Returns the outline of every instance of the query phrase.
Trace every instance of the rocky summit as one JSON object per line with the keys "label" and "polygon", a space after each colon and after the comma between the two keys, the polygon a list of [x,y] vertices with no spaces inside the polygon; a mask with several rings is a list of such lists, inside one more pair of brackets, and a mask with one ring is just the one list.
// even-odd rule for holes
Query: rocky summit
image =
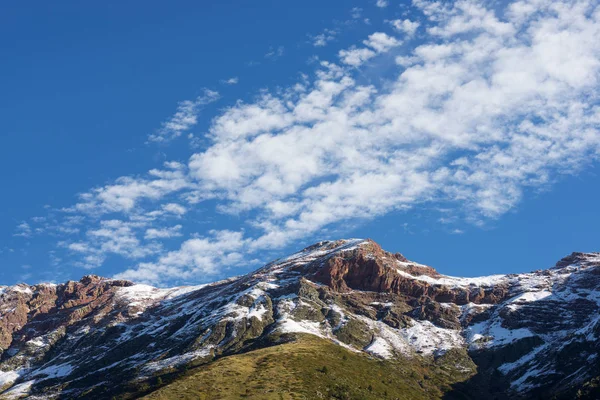
{"label": "rocky summit", "polygon": [[164,289],[93,276],[62,284],[20,285],[0,288],[0,399],[128,399],[132,398],[379,399],[432,399],[599,398],[600,362],[600,253],[573,253],[548,269],[528,273],[460,279],[443,275],[432,268],[385,251],[371,240],[322,241],[286,258],[276,260],[247,275],[199,286]]}

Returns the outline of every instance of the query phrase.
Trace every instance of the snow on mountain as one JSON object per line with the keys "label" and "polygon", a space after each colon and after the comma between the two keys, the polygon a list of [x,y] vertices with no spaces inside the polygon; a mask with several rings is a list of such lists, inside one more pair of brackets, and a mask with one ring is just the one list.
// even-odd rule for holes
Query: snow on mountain
{"label": "snow on mountain", "polygon": [[385,252],[371,240],[351,239],[320,242],[288,257],[274,261],[247,275],[200,286],[165,289],[92,276],[59,285],[21,285],[0,288],[0,398],[36,398],[103,397],[126,390],[132,385],[191,366],[199,365],[248,348],[291,340],[295,334],[315,335],[355,351],[386,359],[408,359],[416,357],[439,357],[452,349],[464,349],[485,368],[498,372],[508,383],[515,396],[568,386],[598,374],[597,358],[600,329],[600,253],[574,253],[549,270],[476,278],[456,278],[442,275],[430,267],[409,261],[401,255]]}

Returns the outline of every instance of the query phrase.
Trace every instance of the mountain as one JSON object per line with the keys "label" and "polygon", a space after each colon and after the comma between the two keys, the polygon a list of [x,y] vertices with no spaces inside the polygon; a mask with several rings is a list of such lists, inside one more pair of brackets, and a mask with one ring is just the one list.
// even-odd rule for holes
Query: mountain
{"label": "mountain", "polygon": [[20,285],[0,288],[0,399],[112,399],[228,398],[285,399],[302,398],[347,399],[428,399],[599,398],[600,362],[600,253],[573,253],[549,269],[529,273],[460,279],[443,275],[432,268],[385,251],[371,240],[322,241],[286,258],[277,260],[247,275],[199,286],[164,289],[93,276],[61,284]]}

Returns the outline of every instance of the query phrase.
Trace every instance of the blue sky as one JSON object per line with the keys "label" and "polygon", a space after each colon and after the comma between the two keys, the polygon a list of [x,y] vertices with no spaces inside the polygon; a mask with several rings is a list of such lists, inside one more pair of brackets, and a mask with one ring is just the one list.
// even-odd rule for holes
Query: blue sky
{"label": "blue sky", "polygon": [[448,2],[378,0],[361,2],[254,2],[218,1],[192,2],[24,2],[3,6],[0,24],[2,95],[0,99],[0,166],[4,193],[0,198],[0,284],[76,279],[90,273],[164,285],[205,282],[242,273],[321,239],[365,237],[447,274],[471,276],[525,271],[548,267],[570,251],[598,251],[600,176],[600,108],[598,100],[600,72],[600,10],[594,1]]}

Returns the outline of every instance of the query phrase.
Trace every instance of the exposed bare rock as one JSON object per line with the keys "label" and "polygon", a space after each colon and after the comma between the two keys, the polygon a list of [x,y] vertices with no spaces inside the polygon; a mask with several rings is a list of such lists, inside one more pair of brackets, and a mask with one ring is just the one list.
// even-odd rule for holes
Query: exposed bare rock
{"label": "exposed bare rock", "polygon": [[[592,381],[600,374],[597,356],[600,351],[600,253],[574,253],[549,270],[478,278],[456,278],[440,274],[432,268],[385,251],[373,241],[354,239],[320,242],[286,258],[275,261],[247,275],[197,287],[162,289],[89,275],[78,281],[55,285],[20,285],[0,289],[0,398],[15,398],[17,392],[33,398],[109,398],[151,387],[160,376],[174,376],[193,366],[205,364],[224,356],[292,340],[299,334],[316,335],[351,349],[379,358],[433,360],[458,354],[473,358],[480,371],[468,384],[479,394],[500,387],[506,398],[547,397],[548,393],[568,395],[575,384]],[[447,365],[450,372],[466,362]]]}
{"label": "exposed bare rock", "polygon": [[5,310],[0,321],[0,352],[12,347],[16,348],[31,339],[37,337],[40,332],[45,332],[72,325],[93,313],[98,321],[113,309],[112,299],[117,289],[122,287],[133,286],[131,282],[106,279],[91,275],[83,277],[79,282],[71,281],[61,285],[41,284],[33,286],[19,285],[10,288],[6,288],[0,296],[0,310]]}
{"label": "exposed bare rock", "polygon": [[[338,255],[327,260],[323,268],[318,269],[314,275],[316,281],[327,285],[335,291],[344,292],[351,290],[360,290],[401,294],[411,298],[433,299],[438,302],[445,302],[463,305],[470,302],[479,303],[495,304],[505,299],[508,293],[508,286],[500,284],[489,287],[472,286],[464,287],[452,287],[445,284],[441,281],[434,281],[444,277],[431,267],[405,261],[401,261],[398,256],[384,251],[375,242],[367,241],[365,245],[346,253]],[[420,276],[432,278],[431,280],[425,280],[413,279]]]}

